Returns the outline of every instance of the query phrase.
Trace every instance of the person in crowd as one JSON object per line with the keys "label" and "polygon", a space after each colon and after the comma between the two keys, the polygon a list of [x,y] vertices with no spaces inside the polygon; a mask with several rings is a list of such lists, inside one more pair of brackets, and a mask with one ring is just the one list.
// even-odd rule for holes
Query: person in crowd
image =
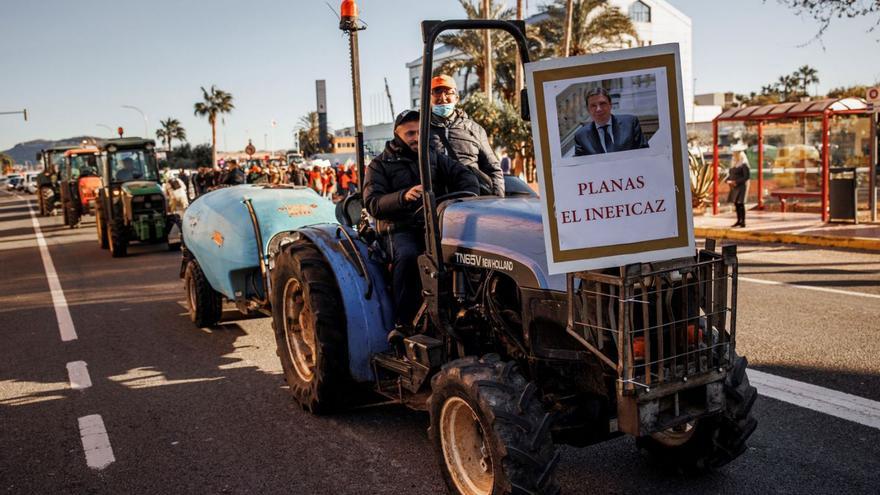
{"label": "person in crowd", "polygon": [[323,195],[324,186],[323,185],[323,179],[320,167],[315,164],[309,174],[309,186],[316,191],[319,195]]}
{"label": "person in crowd", "polygon": [[[397,116],[394,125],[394,138],[386,144],[385,150],[372,160],[367,169],[364,181],[364,203],[367,210],[377,221],[377,230],[389,240],[392,263],[392,288],[397,324],[410,328],[421,303],[421,283],[417,265],[417,258],[424,250],[424,223],[416,213],[422,203],[421,199],[423,191],[418,170],[419,112],[407,110]],[[468,167],[444,155],[431,151],[430,156],[432,181],[436,196],[458,191],[479,192],[478,180]]]}
{"label": "person in crowd", "polygon": [[231,160],[226,163],[227,167],[225,174],[224,173],[219,184],[226,185],[238,185],[246,183],[246,178],[244,172],[235,160]]}
{"label": "person in crowd", "polygon": [[734,148],[732,159],[733,166],[729,169],[726,182],[730,189],[728,197],[728,202],[734,203],[737,217],[736,223],[732,225],[733,228],[742,227],[746,227],[746,218],[745,200],[747,196],[750,176],[750,169],[748,159],[743,149]]}
{"label": "person in crowd", "polygon": [[344,195],[350,193],[350,184],[351,180],[350,176],[350,172],[343,167],[339,175],[339,182],[338,180],[340,194]]}
{"label": "person in crowd", "polygon": [[332,200],[337,190],[337,183],[335,170],[331,167],[327,167],[323,175],[323,196],[328,199]]}
{"label": "person in crowd", "polygon": [[588,113],[591,117],[591,122],[582,126],[575,134],[575,156],[593,155],[631,150],[650,147],[642,132],[639,120],[636,116],[624,114],[612,115],[612,98],[609,92],[600,85],[586,92],[585,96]]}
{"label": "person in crowd", "polygon": [[470,167],[479,180],[482,194],[504,196],[504,180],[499,161],[489,142],[485,129],[470,118],[462,109],[456,108],[459,98],[456,82],[451,76],[441,75],[431,79],[431,101],[432,105],[430,145],[433,150]]}
{"label": "person in crowd", "polygon": [[512,161],[505,148],[501,153],[500,164],[501,171],[505,175],[511,175],[512,171]]}
{"label": "person in crowd", "polygon": [[252,184],[263,184],[268,182],[268,176],[259,165],[255,165],[251,167],[250,172],[247,177],[247,183]]}

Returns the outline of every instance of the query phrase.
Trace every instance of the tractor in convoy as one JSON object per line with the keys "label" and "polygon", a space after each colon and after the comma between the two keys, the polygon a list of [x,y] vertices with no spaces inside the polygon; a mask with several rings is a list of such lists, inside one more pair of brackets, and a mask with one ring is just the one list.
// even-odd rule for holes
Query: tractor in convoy
{"label": "tractor in convoy", "polygon": [[[103,157],[101,172],[102,186],[98,192],[96,215],[96,231],[99,245],[103,249],[109,249],[113,257],[123,257],[127,255],[129,243],[135,241],[151,244],[166,243],[171,226],[178,220],[167,212],[167,203],[160,184],[160,178],[153,140],[130,137],[106,140],[102,147]],[[180,247],[179,242],[169,242],[168,249],[174,250]]]}
{"label": "tractor in convoy", "polygon": [[58,178],[62,211],[65,225],[74,228],[80,227],[82,216],[94,213],[97,192],[101,187],[101,178],[99,174],[101,162],[100,150],[96,147],[78,147],[64,151],[64,157]]}
{"label": "tractor in convoy", "polygon": [[[757,424],[750,411],[757,395],[746,374],[747,361],[735,352],[737,265],[735,246],[717,251],[711,240],[692,257],[590,272],[552,275],[547,268],[540,200],[530,194],[466,197],[462,194],[434,197],[427,139],[421,139],[419,161],[427,249],[418,262],[423,303],[408,334],[397,332],[391,298],[388,248],[356,193],[344,199],[333,222],[326,205],[300,189],[269,186],[241,186],[208,194],[191,205],[183,220],[185,245],[182,268],[191,318],[199,326],[217,322],[223,298],[235,303],[243,312],[258,310],[271,315],[281,365],[292,396],[305,410],[322,415],[346,408],[365,386],[381,397],[429,413],[429,434],[447,489],[455,494],[559,493],[555,472],[560,456],[554,444],[586,446],[624,435],[635,437],[639,447],[677,470],[703,472],[737,459]],[[530,60],[522,21],[473,20],[469,21],[425,21],[420,133],[427,135],[434,40],[445,30],[501,29],[515,38],[523,63]]]}
{"label": "tractor in convoy", "polygon": [[43,166],[43,171],[38,175],[37,182],[37,193],[40,216],[47,216],[55,212],[55,208],[61,204],[59,175],[65,164],[65,152],[69,150],[77,148],[77,146],[68,145],[70,146],[57,146],[42,150],[36,156],[37,162],[42,162]]}

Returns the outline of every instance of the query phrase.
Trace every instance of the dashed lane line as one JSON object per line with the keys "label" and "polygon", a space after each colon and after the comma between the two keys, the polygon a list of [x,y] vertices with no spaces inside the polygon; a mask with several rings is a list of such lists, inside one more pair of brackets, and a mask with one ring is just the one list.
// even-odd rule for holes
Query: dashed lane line
{"label": "dashed lane line", "polygon": [[75,361],[66,364],[68,372],[70,385],[71,389],[78,390],[83,390],[92,386],[92,383],[88,372],[87,365],[84,361]]}
{"label": "dashed lane line", "polygon": [[737,280],[753,283],[768,285],[786,286],[806,290],[810,290],[844,295],[869,298],[876,299],[880,299],[880,294],[874,294],[836,289],[781,282],[740,276]]}
{"label": "dashed lane line", "polygon": [[766,373],[749,368],[748,375],[750,383],[757,388],[759,394],[798,406],[874,428],[880,429],[880,402],[875,401],[814,385]]}
{"label": "dashed lane line", "polygon": [[114,462],[115,458],[103,420],[100,415],[95,414],[78,418],[79,429],[88,467],[98,470],[104,469],[110,464]]}
{"label": "dashed lane line", "polygon": [[76,340],[77,336],[65,296],[45,239],[41,231],[37,217],[30,201],[28,199],[27,203],[42,261],[48,282],[62,341],[69,341]]}

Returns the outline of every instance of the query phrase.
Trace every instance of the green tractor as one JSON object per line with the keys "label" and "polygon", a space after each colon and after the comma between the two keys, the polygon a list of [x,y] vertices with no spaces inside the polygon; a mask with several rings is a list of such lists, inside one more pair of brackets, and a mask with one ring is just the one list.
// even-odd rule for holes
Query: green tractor
{"label": "green tractor", "polygon": [[66,160],[65,155],[66,151],[77,148],[74,144],[65,146],[55,146],[42,150],[36,154],[36,161],[43,164],[43,170],[39,175],[37,179],[37,193],[39,209],[40,216],[47,216],[55,213],[55,208],[61,204],[61,196],[59,180],[59,175],[64,166]]}
{"label": "green tractor", "polygon": [[[101,148],[105,158],[102,162],[102,186],[99,192],[96,211],[96,227],[99,244],[102,249],[109,248],[113,257],[125,257],[131,240],[146,243],[168,243],[168,230],[175,220],[168,215],[166,200],[162,190],[155,151],[155,141],[133,137],[107,140]],[[173,243],[168,246],[171,251],[179,247],[179,243]]]}

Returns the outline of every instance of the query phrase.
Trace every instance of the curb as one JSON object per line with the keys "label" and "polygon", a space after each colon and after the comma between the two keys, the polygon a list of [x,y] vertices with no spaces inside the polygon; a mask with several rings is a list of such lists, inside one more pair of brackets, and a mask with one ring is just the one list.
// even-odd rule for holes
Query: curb
{"label": "curb", "polygon": [[703,228],[695,227],[694,232],[697,237],[770,243],[794,244],[827,247],[855,249],[873,251],[880,251],[880,239],[857,237],[842,237],[794,234],[771,232],[746,231],[721,228]]}

